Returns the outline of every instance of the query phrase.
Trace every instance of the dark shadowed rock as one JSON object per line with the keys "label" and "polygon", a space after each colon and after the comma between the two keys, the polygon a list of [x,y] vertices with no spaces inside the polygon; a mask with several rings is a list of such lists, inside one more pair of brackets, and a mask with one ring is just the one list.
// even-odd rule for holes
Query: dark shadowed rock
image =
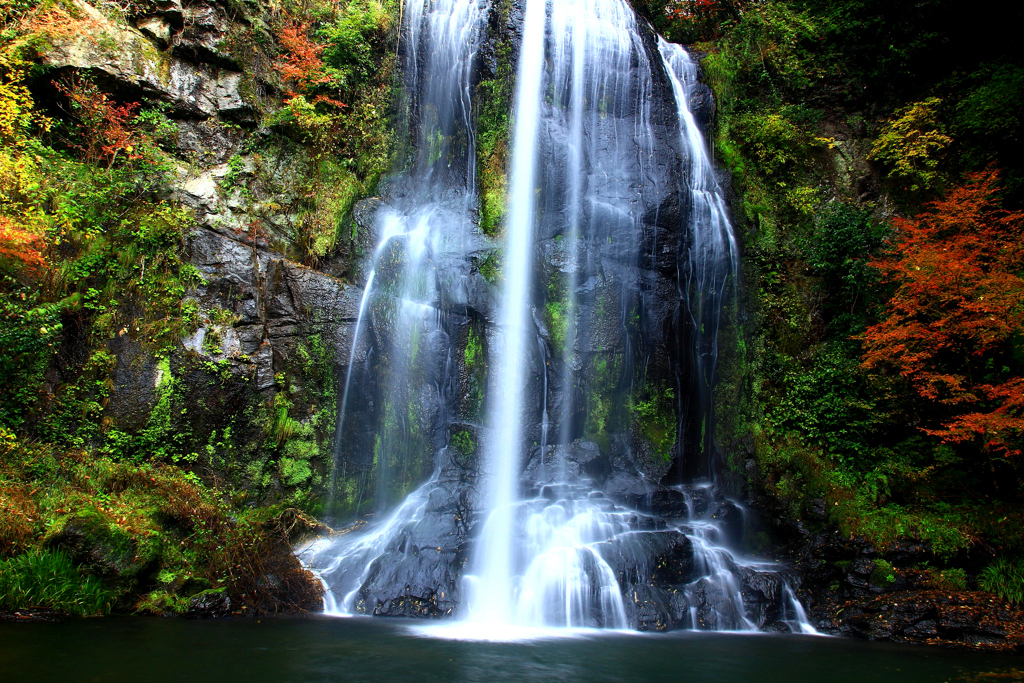
{"label": "dark shadowed rock", "polygon": [[202,591],[190,599],[186,615],[190,618],[224,618],[231,615],[231,600],[227,593],[221,590]]}
{"label": "dark shadowed rock", "polygon": [[987,593],[977,592],[950,592],[934,590],[916,590],[891,593],[868,599],[848,602],[835,614],[833,622],[841,633],[873,640],[900,643],[919,643],[997,652],[1024,653],[1024,613],[1003,600]]}

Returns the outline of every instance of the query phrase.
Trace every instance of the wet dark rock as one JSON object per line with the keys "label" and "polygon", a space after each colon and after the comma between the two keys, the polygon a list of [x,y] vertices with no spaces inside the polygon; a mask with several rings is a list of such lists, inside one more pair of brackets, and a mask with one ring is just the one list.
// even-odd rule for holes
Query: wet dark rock
{"label": "wet dark rock", "polygon": [[472,514],[468,511],[462,498],[457,470],[450,466],[444,470],[439,486],[431,492],[422,517],[403,531],[373,563],[368,576],[359,591],[355,606],[357,612],[379,616],[438,617],[451,614],[458,602],[461,585],[461,570],[468,556],[467,539]]}
{"label": "wet dark rock", "polygon": [[201,592],[190,599],[186,614],[190,618],[224,618],[231,615],[231,601],[229,596],[224,590],[211,590]]}
{"label": "wet dark rock", "polygon": [[682,491],[672,488],[659,487],[650,492],[647,496],[634,498],[633,505],[636,509],[665,517],[684,518],[688,516],[687,498]]}
{"label": "wet dark rock", "polygon": [[847,602],[834,614],[830,625],[840,633],[873,640],[901,643],[919,643],[997,652],[1024,653],[1024,613],[1003,600],[987,593],[975,592],[950,592],[935,590],[916,590],[895,592],[867,599]]}
{"label": "wet dark rock", "polygon": [[696,622],[701,629],[708,630],[723,630],[734,629],[741,621],[742,615],[737,613],[736,607],[723,587],[707,578],[700,578],[691,590],[697,604],[696,615]]}
{"label": "wet dark rock", "polygon": [[12,612],[0,610],[0,622],[11,621],[28,621],[51,622],[59,622],[68,618],[68,614],[55,610],[40,608],[26,608],[17,610]]}
{"label": "wet dark rock", "polygon": [[113,389],[106,413],[114,420],[114,424],[120,429],[127,432],[133,432],[144,427],[157,400],[159,385],[166,379],[157,359],[139,340],[134,339],[131,333],[125,332],[108,341],[108,347],[117,359],[117,364],[112,375]]}
{"label": "wet dark rock", "polygon": [[725,545],[732,547],[739,547],[744,534],[744,512],[736,504],[730,501],[725,500],[717,503],[709,517],[717,522]]}
{"label": "wet dark rock", "polygon": [[751,620],[760,626],[777,624],[781,618],[785,597],[783,588],[786,580],[778,571],[765,571],[744,567],[740,573],[744,606]]}

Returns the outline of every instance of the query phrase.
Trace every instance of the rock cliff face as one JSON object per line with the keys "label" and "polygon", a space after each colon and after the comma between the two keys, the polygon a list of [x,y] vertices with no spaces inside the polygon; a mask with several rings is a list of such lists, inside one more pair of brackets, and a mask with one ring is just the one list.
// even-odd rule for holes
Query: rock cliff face
{"label": "rock cliff face", "polygon": [[[199,306],[199,326],[176,347],[168,364],[161,364],[146,346],[125,335],[109,343],[117,359],[113,393],[104,410],[118,428],[133,432],[143,427],[172,375],[177,380],[172,389],[182,414],[172,418],[190,449],[201,455],[196,467],[218,480],[226,477],[264,501],[322,487],[330,467],[335,378],[350,363],[351,329],[357,317],[360,289],[351,283],[367,246],[357,217],[341,226],[331,211],[337,190],[324,180],[319,149],[280,126],[265,127],[281,106],[281,82],[274,69],[273,40],[260,10],[220,2],[148,3],[141,14],[110,17],[81,0],[73,6],[86,30],[57,33],[41,57],[50,77],[86,77],[118,101],[140,101],[148,107],[162,107],[176,127],[175,139],[164,144],[174,161],[163,195],[193,212],[186,236],[188,259],[202,275],[202,285],[185,295]],[[303,231],[316,220],[326,225],[320,230],[340,235],[329,254],[309,258],[303,247]],[[232,442],[227,451],[215,442],[229,434]]]}

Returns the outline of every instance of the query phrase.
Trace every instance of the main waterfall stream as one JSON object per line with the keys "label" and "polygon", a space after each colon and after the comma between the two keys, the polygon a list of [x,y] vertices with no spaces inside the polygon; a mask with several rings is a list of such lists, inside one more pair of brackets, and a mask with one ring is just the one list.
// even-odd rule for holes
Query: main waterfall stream
{"label": "main waterfall stream", "polygon": [[[798,577],[782,567],[736,555],[745,513],[714,486],[717,462],[712,405],[723,311],[737,289],[737,246],[700,126],[710,113],[710,93],[697,79],[697,66],[682,47],[667,43],[637,18],[625,0],[527,0],[497,8],[469,0],[406,0],[402,36],[411,161],[385,187],[369,221],[376,233],[339,408],[332,520],[364,519],[301,550],[300,556],[325,582],[327,613],[447,617],[462,625],[455,633],[494,639],[536,628],[675,629],[812,631],[792,588]],[[478,228],[474,92],[496,27],[515,37],[514,104],[510,129],[507,210],[501,235],[489,237]],[[481,264],[500,263],[488,279]]]}

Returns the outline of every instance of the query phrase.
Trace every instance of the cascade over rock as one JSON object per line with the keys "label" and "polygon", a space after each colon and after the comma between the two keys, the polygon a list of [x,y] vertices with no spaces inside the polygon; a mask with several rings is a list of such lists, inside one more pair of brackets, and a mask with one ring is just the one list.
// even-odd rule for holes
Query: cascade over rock
{"label": "cascade over rock", "polygon": [[[715,488],[712,397],[721,309],[735,287],[737,248],[699,125],[710,117],[711,93],[697,81],[697,67],[681,47],[665,43],[621,0],[527,0],[506,13],[516,55],[515,105],[511,125],[507,220],[499,240],[484,235],[475,223],[478,198],[472,93],[479,72],[495,54],[487,26],[499,25],[502,9],[462,0],[407,1],[402,37],[412,158],[388,185],[371,219],[378,241],[368,266],[339,414],[335,475],[339,481],[358,471],[373,497],[363,509],[335,511],[336,517],[373,510],[374,516],[303,549],[299,555],[326,583],[326,611],[391,616],[457,616],[491,631],[494,626],[700,629],[809,629],[790,586],[798,577],[776,565],[739,558],[730,551],[743,535],[743,511]],[[496,283],[480,274],[488,257],[501,263]]]}

